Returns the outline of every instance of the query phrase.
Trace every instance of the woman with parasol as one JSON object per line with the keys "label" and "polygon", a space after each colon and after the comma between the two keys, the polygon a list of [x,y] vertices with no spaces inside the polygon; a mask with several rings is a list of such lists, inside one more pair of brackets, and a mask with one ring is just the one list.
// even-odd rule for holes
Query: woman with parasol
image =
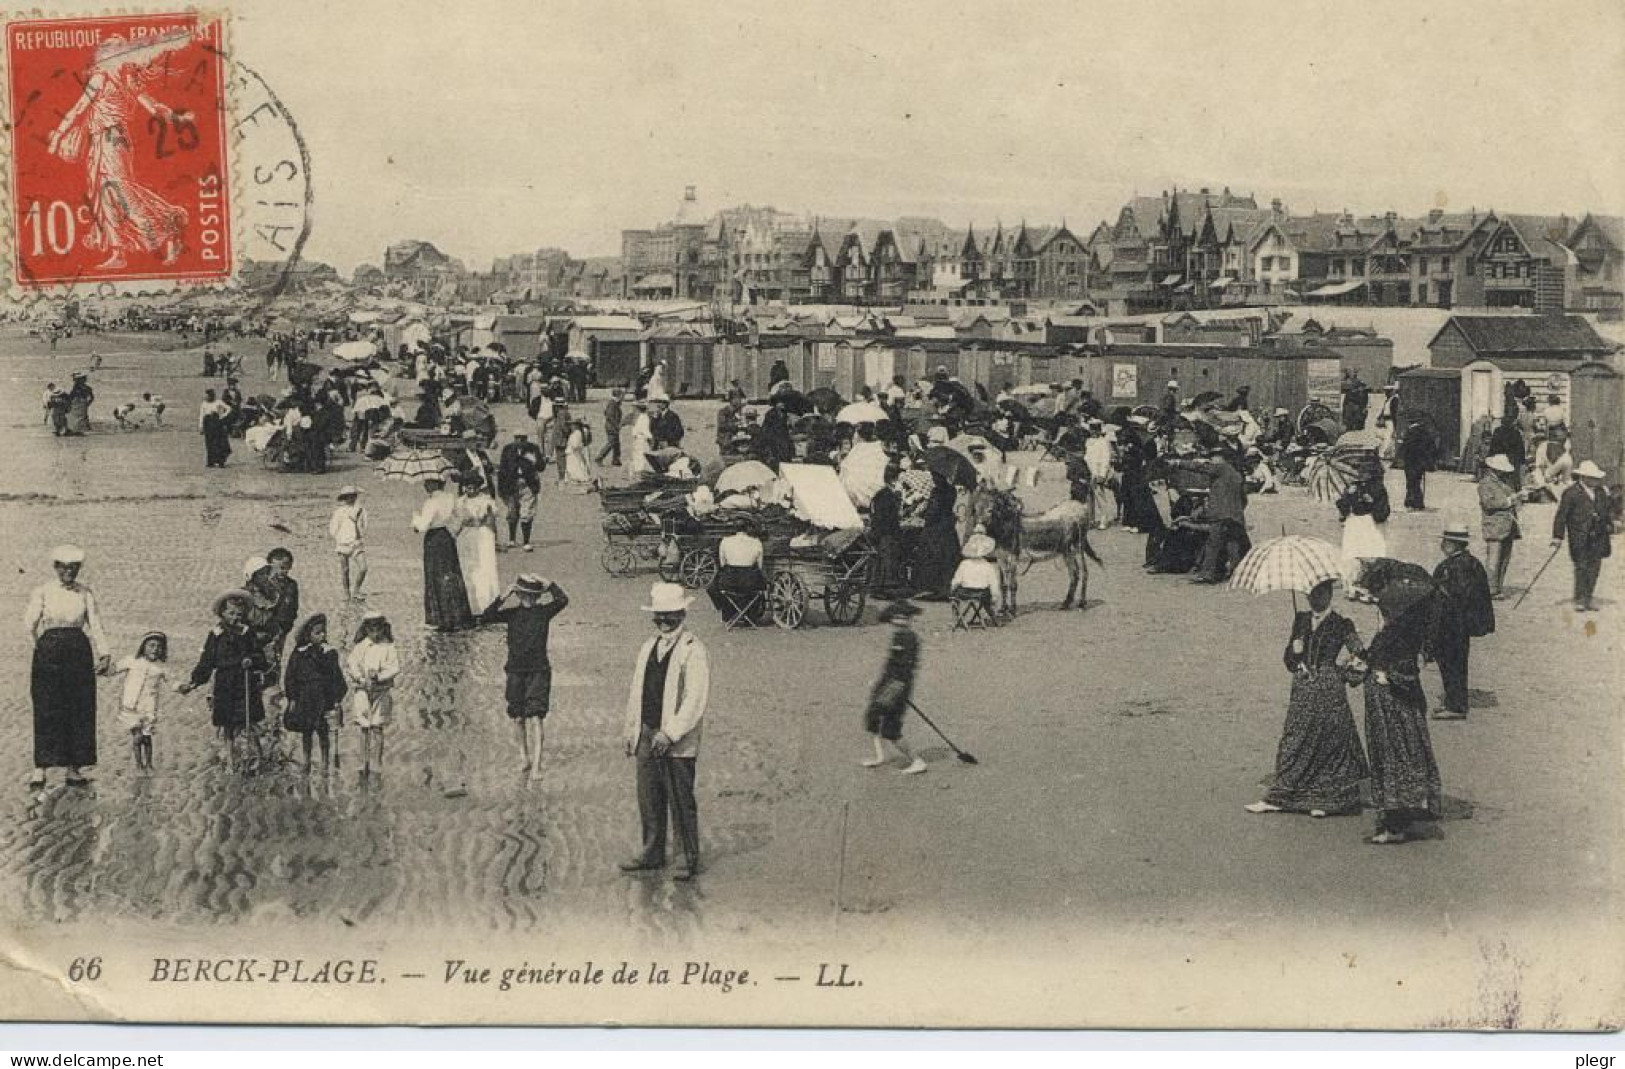
{"label": "woman with parasol", "polygon": [[1442,813],[1441,779],[1427,727],[1427,702],[1419,680],[1418,657],[1428,636],[1435,595],[1431,576],[1422,567],[1385,558],[1367,563],[1362,581],[1378,602],[1384,624],[1369,644],[1367,655],[1370,674],[1365,686],[1365,731],[1371,767],[1371,800],[1378,813],[1376,831],[1367,841],[1378,845],[1401,844],[1411,839],[1411,825],[1418,820],[1436,820]]}
{"label": "woman with parasol", "polygon": [[1288,705],[1272,775],[1264,781],[1264,798],[1244,807],[1251,813],[1294,812],[1319,817],[1357,813],[1361,807],[1360,785],[1369,773],[1345,687],[1358,684],[1364,676],[1364,652],[1354,623],[1331,609],[1333,586],[1340,572],[1336,548],[1321,540],[1299,536],[1284,536],[1262,544],[1239,564],[1231,586],[1259,593],[1283,589],[1308,592],[1308,611],[1295,611],[1283,662],[1292,677]]}

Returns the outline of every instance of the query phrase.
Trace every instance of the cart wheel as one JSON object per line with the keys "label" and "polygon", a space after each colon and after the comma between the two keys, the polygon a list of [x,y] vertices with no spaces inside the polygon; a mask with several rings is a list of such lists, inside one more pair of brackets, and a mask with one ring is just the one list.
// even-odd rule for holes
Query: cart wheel
{"label": "cart wheel", "polygon": [[769,588],[768,599],[773,619],[778,626],[787,630],[793,630],[799,627],[806,617],[810,600],[807,588],[798,576],[790,572],[781,572],[774,576]]}
{"label": "cart wheel", "polygon": [[711,549],[701,548],[688,551],[682,558],[679,565],[680,581],[686,588],[696,590],[708,589],[719,573],[719,563],[716,555]]}
{"label": "cart wheel", "polygon": [[600,562],[607,573],[615,577],[624,577],[632,575],[637,566],[636,555],[630,547],[619,543],[605,545],[600,555]]}
{"label": "cart wheel", "polygon": [[859,582],[847,580],[825,590],[823,596],[824,607],[829,620],[836,625],[847,626],[857,623],[861,618],[866,599],[865,589]]}

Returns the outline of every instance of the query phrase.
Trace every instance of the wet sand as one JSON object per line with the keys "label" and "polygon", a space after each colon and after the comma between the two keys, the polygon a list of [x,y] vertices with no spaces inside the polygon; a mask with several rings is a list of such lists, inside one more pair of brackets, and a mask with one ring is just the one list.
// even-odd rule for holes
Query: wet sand
{"label": "wet sand", "polygon": [[[58,357],[12,330],[0,335],[0,431],[11,444],[0,482],[7,537],[0,596],[15,621],[55,542],[81,543],[116,658],[152,627],[170,633],[173,667],[188,670],[202,645],[211,597],[238,582],[242,559],[281,544],[294,551],[304,610],[325,610],[347,636],[359,613],[342,605],[325,525],[339,484],[360,483],[370,516],[368,606],[392,617],[406,666],[382,782],[359,784],[349,737],[341,772],[237,777],[221,767],[201,694],[166,697],[152,777],[137,776],[115,719],[119,682],[102,684],[97,782],[86,790],[24,791],[31,751],[27,646],[17,625],[0,633],[0,890],[13,924],[54,940],[95,929],[224,939],[273,930],[298,943],[361,939],[396,945],[465,931],[501,941],[608,931],[629,947],[868,945],[896,964],[999,952],[1035,963],[1086,959],[1088,976],[1121,981],[1111,1000],[1078,1008],[1085,1019],[1132,996],[1169,1012],[1160,1023],[1204,1020],[1174,1015],[1176,985],[1142,982],[1196,947],[1233,954],[1256,938],[1272,984],[1289,993],[1304,980],[1272,965],[1289,944],[1330,959],[1356,939],[1419,968],[1450,953],[1493,973],[1483,948],[1511,938],[1529,963],[1588,948],[1620,915],[1620,563],[1604,567],[1598,615],[1571,614],[1564,552],[1520,610],[1499,602],[1497,634],[1474,643],[1471,719],[1430,725],[1451,809],[1438,838],[1396,849],[1365,845],[1370,821],[1245,814],[1273,760],[1289,682],[1279,663],[1292,609],[1285,595],[1258,598],[1141,572],[1141,538],[1116,529],[1098,533],[1086,613],[1058,613],[1065,571],[1042,564],[1021,581],[1026,614],[997,632],[952,633],[946,605],[927,608],[918,702],[981,764],[965,767],[914,717],[906,729],[933,767],[921,778],[862,770],[861,709],[884,650],[873,606],[857,628],[828,627],[817,608],[803,631],[726,632],[703,599],[691,621],[712,652],[714,683],[698,786],[707,873],[695,887],[619,873],[614,864],[636,846],[632,767],[617,742],[632,658],[649,627],[641,605],[653,573],[618,581],[601,571],[598,499],[562,492],[546,471],[534,553],[500,556],[503,580],[533,569],[561,582],[573,603],[553,627],[554,699],[541,782],[523,783],[503,706],[501,629],[447,637],[421,632],[420,542],[407,526],[419,493],[341,451],[327,476],[270,474],[239,440],[226,471],[204,470],[195,413],[204,387],[198,352],[152,352],[169,337],[122,335],[63,341]],[[1385,530],[1393,554],[1432,566],[1445,521],[1477,518],[1472,483],[1452,474],[1432,475],[1426,514],[1397,512]],[[65,381],[92,345],[105,355],[91,437],[53,440],[37,406],[46,380]],[[1478,976],[1423,1002],[1380,986],[1345,1002],[1395,1024],[1476,1020]],[[1254,540],[1287,530],[1338,540],[1336,511],[1291,490],[1250,503]],[[1552,506],[1530,506],[1510,577],[1518,594],[1544,559]],[[146,390],[167,398],[166,430],[112,431],[111,407]],[[714,404],[681,404],[691,442],[709,452]],[[1339,602],[1369,638],[1375,610]],[[248,390],[264,393],[263,365],[250,360]],[[505,432],[522,420],[519,406],[499,407]],[[443,785],[467,778],[467,797],[443,798]],[[1577,991],[1618,983],[1591,971]],[[1423,671],[1431,704],[1442,691],[1432,668]],[[1215,994],[1212,1012],[1239,1012]]]}

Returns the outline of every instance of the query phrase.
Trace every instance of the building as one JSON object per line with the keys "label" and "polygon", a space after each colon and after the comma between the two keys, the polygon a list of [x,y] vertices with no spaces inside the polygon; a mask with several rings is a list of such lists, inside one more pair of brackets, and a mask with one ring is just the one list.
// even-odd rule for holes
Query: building
{"label": "building", "polygon": [[1569,236],[1566,244],[1577,260],[1576,292],[1570,293],[1567,303],[1569,309],[1597,313],[1604,321],[1618,321],[1625,316],[1625,218],[1587,214]]}
{"label": "building", "polygon": [[1560,312],[1568,307],[1570,290],[1579,288],[1579,260],[1565,244],[1576,225],[1568,216],[1500,215],[1473,264],[1482,283],[1485,307],[1525,308],[1540,312]]}
{"label": "building", "polygon": [[1433,369],[1458,369],[1460,376],[1460,428],[1469,428],[1480,415],[1501,416],[1505,385],[1521,379],[1536,396],[1557,395],[1566,406],[1570,398],[1570,376],[1577,367],[1594,362],[1612,362],[1615,346],[1601,337],[1586,319],[1578,315],[1452,315],[1428,345]]}
{"label": "building", "polygon": [[432,299],[448,292],[455,293],[457,283],[466,273],[461,263],[440,251],[430,242],[418,240],[405,240],[389,246],[384,254],[383,273],[387,283],[404,283],[409,292],[421,299]]}

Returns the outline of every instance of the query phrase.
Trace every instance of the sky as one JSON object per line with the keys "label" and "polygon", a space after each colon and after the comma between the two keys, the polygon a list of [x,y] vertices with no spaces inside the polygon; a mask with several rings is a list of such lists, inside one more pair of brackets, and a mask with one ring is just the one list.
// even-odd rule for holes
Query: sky
{"label": "sky", "polygon": [[482,270],[494,256],[554,245],[580,256],[618,254],[621,230],[670,220],[687,184],[713,209],[746,202],[830,216],[936,215],[952,225],[1066,221],[1076,229],[1113,217],[1128,196],[1205,185],[1283,199],[1290,210],[1421,213],[1430,208],[1625,214],[1625,5],[1606,0],[1291,3],[1035,2],[823,2],[784,8],[769,3],[575,2],[244,0],[229,5],[234,56],[260,73],[292,112],[311,153],[316,219],[306,255],[349,271],[401,238],[422,238]]}

